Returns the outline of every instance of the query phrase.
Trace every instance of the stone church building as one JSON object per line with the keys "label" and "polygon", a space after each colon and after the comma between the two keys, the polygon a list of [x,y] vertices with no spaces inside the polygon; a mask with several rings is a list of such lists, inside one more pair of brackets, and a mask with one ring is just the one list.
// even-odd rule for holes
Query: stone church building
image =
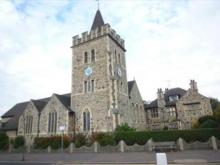
{"label": "stone church building", "polygon": [[125,54],[126,51],[124,41],[108,23],[105,24],[99,9],[96,14],[90,31],[74,36],[72,42],[72,88],[71,93],[62,95],[54,94],[50,97],[37,100],[32,100],[17,104],[2,116],[4,125],[3,123],[2,129],[6,131],[12,137],[18,135],[24,135],[28,140],[32,140],[38,136],[49,136],[63,133],[68,135],[72,135],[76,133],[81,133],[90,134],[93,132],[112,132],[119,124],[126,123],[138,130],[142,130],[146,128],[146,120],[144,107],[144,103],[140,94],[136,81],[127,81],[126,59]]}
{"label": "stone church building", "polygon": [[[164,94],[160,88],[158,91],[158,98],[150,104],[145,104],[139,91],[136,81],[127,81],[126,59],[125,54],[126,51],[124,41],[108,23],[105,23],[99,10],[96,13],[93,23],[89,32],[87,31],[72,38],[72,78],[71,93],[59,95],[54,93],[51,97],[19,103],[15,105],[3,115],[0,127],[0,131],[5,131],[11,138],[20,135],[25,136],[27,141],[33,142],[34,137],[38,137],[56,135],[63,133],[71,136],[78,133],[90,134],[94,132],[112,132],[119,125],[126,123],[130,126],[138,130],[155,129],[163,128],[163,124],[169,125],[171,122],[170,128],[181,129],[190,128],[189,124],[183,128],[179,123],[187,123],[192,121],[192,116],[196,118],[207,114],[211,114],[211,108],[209,99],[198,93],[197,87],[195,81],[191,82],[191,88],[187,91],[178,88],[166,90]],[[164,117],[163,113],[169,114]]]}

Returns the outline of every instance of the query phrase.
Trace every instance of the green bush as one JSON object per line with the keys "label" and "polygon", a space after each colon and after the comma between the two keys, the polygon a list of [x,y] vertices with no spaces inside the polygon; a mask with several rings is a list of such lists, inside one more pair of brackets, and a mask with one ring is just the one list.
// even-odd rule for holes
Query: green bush
{"label": "green bush", "polygon": [[22,136],[17,136],[12,143],[14,148],[16,148],[16,149],[24,146],[25,142],[25,138]]}
{"label": "green bush", "polygon": [[103,134],[103,135],[98,141],[101,146],[114,145],[115,143],[113,136],[109,134]]}
{"label": "green bush", "polygon": [[34,140],[34,148],[39,149],[46,149],[50,144],[50,138],[48,137],[36,137]]}
{"label": "green bush", "polygon": [[217,121],[210,119],[207,120],[200,125],[200,128],[218,128],[219,124]]}
{"label": "green bush", "polygon": [[53,137],[50,138],[50,143],[49,143],[52,149],[56,150],[57,149],[61,148],[61,137],[57,136]]}
{"label": "green bush", "polygon": [[214,120],[215,121],[216,120],[214,116],[208,115],[207,116],[203,116],[198,119],[199,124],[201,124],[208,120]]}
{"label": "green bush", "polygon": [[[49,146],[51,146],[51,148],[55,150],[61,148],[61,136],[53,136],[51,137],[41,137],[35,138],[34,143],[34,147],[38,149],[45,149]],[[63,138],[63,147],[66,148],[69,146],[70,142],[70,141],[69,137],[65,136]]]}
{"label": "green bush", "polygon": [[9,138],[6,133],[0,133],[0,149],[3,150],[8,148],[9,142]]}
{"label": "green bush", "polygon": [[220,130],[216,129],[197,129],[193,130],[176,130],[160,131],[132,132],[121,132],[115,133],[115,141],[118,142],[121,140],[124,140],[127,145],[132,145],[135,143],[142,145],[145,144],[150,138],[154,139],[152,140],[157,142],[170,141],[175,141],[180,137],[184,139],[184,140],[188,142],[199,141],[206,141],[212,136],[214,136],[220,139]]}
{"label": "green bush", "polygon": [[86,141],[87,143],[85,135],[81,134],[79,134],[75,136],[74,142],[76,147],[78,148],[82,146],[86,145]]}
{"label": "green bush", "polygon": [[136,129],[131,127],[126,123],[121,125],[120,125],[116,127],[115,132],[135,132],[136,130]]}

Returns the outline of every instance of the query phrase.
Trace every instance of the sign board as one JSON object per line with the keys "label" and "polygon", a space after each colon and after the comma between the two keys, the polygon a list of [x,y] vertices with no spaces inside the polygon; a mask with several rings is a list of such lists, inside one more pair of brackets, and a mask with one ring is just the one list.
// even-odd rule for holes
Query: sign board
{"label": "sign board", "polygon": [[65,125],[61,125],[63,126],[59,126],[59,130],[62,131],[66,130],[65,129]]}
{"label": "sign board", "polygon": [[167,160],[166,153],[156,153],[157,165],[167,165]]}

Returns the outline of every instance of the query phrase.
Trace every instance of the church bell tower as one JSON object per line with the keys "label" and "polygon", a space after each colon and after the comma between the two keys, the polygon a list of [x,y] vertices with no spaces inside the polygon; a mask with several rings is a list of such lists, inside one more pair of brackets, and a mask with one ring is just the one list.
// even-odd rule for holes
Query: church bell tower
{"label": "church bell tower", "polygon": [[81,36],[77,35],[73,37],[72,47],[72,84],[71,103],[71,107],[75,112],[75,127],[76,133],[108,132],[113,131],[117,125],[124,123],[129,123],[129,105],[126,66],[124,40],[111,28],[109,24],[105,24],[99,9],[97,11],[90,31],[82,33]]}

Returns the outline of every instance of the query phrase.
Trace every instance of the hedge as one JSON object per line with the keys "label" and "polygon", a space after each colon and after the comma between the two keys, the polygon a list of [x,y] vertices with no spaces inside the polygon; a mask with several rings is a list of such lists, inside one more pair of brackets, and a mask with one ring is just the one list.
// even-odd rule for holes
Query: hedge
{"label": "hedge", "polygon": [[93,142],[97,141],[101,146],[114,145],[116,144],[116,142],[114,138],[114,135],[109,133],[93,133],[91,137],[92,142]]}
{"label": "hedge", "polygon": [[[34,139],[34,148],[39,149],[45,149],[49,146],[51,146],[51,148],[56,150],[57,149],[61,148],[61,136],[53,136],[51,137],[38,137]],[[65,136],[63,138],[63,147],[66,148],[69,146],[71,139],[69,137]]]}
{"label": "hedge", "polygon": [[[208,140],[211,136],[215,136],[216,138],[220,139],[220,129],[195,129],[193,130],[168,130],[154,131],[150,131],[136,132],[132,131],[116,132],[112,134],[108,133],[93,133],[89,138],[82,134],[77,134],[73,140],[75,144],[77,148],[83,146],[87,145],[86,146],[90,145],[95,141],[100,142],[98,143],[102,146],[111,145],[116,145],[119,141],[124,140],[127,145],[132,145],[136,143],[140,145],[144,145],[148,140],[152,138],[154,142],[175,141],[180,137],[184,139],[187,142],[201,141],[203,142]],[[56,136],[54,137],[45,137],[35,138],[34,144],[35,148],[44,149],[45,149],[50,145],[52,149],[56,149],[60,148],[61,145],[60,136]],[[72,139],[71,139],[66,136],[65,138],[64,136],[64,148],[68,147],[70,142],[72,141]]]}
{"label": "hedge", "polygon": [[155,131],[135,132],[119,132],[115,134],[115,138],[116,142],[119,142],[120,140],[124,140],[127,145],[132,145],[135,143],[142,145],[144,144],[151,138],[156,142],[171,141],[175,141],[180,137],[184,139],[184,140],[188,142],[199,141],[206,141],[212,136],[214,136],[220,139],[220,130],[218,129],[197,129],[193,130],[177,130],[159,131]]}
{"label": "hedge", "polygon": [[24,147],[25,143],[25,140],[24,136],[17,136],[16,138],[11,140],[10,142],[13,146],[13,147],[17,149],[18,148]]}
{"label": "hedge", "polygon": [[3,150],[7,149],[9,144],[9,138],[6,133],[0,133],[0,149]]}

